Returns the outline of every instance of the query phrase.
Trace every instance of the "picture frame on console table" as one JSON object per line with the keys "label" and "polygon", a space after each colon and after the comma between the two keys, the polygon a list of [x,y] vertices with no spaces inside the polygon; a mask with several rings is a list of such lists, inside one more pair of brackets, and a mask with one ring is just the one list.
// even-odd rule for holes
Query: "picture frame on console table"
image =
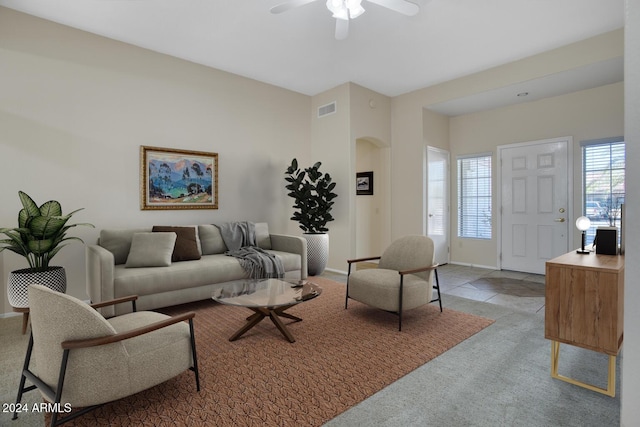
{"label": "picture frame on console table", "polygon": [[186,150],[147,146],[141,146],[140,153],[140,188],[141,210],[199,209],[218,209],[218,153]]}

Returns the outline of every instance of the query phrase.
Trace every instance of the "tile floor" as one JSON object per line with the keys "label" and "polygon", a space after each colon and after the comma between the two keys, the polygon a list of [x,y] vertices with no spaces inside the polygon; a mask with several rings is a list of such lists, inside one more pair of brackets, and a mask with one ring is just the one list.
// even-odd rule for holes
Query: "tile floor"
{"label": "tile floor", "polygon": [[[545,276],[541,275],[502,270],[496,270],[448,264],[438,267],[438,273],[441,291],[443,295],[453,295],[469,299],[510,307],[520,310],[544,315]],[[322,276],[344,283],[346,282],[346,275],[325,271]]]}
{"label": "tile floor", "polygon": [[501,270],[493,270],[449,264],[437,268],[440,281],[441,294],[448,294],[479,301],[506,306],[524,311],[536,313],[544,315],[545,291],[545,276],[535,274]]}

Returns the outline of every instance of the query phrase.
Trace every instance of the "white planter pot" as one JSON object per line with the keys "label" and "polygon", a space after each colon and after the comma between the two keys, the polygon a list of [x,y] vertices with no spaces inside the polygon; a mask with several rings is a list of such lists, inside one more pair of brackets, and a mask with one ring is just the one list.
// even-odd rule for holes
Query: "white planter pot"
{"label": "white planter pot", "polygon": [[32,284],[39,284],[62,293],[66,292],[66,274],[64,268],[59,266],[53,266],[41,271],[36,271],[30,268],[12,271],[9,275],[7,289],[8,299],[11,306],[17,308],[25,308],[29,307],[28,298],[28,286]]}
{"label": "white planter pot", "polygon": [[306,233],[302,235],[307,241],[307,253],[308,275],[315,276],[322,274],[328,261],[329,247],[329,237],[327,233],[319,234],[312,234]]}

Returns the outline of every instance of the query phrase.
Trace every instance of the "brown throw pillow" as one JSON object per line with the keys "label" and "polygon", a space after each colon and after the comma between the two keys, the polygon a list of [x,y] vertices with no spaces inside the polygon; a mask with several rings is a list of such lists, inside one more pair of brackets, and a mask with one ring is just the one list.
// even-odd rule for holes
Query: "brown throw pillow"
{"label": "brown throw pillow", "polygon": [[201,257],[197,244],[195,227],[158,226],[154,226],[152,230],[154,232],[176,232],[177,237],[172,255],[171,262],[176,262],[190,260],[199,260]]}

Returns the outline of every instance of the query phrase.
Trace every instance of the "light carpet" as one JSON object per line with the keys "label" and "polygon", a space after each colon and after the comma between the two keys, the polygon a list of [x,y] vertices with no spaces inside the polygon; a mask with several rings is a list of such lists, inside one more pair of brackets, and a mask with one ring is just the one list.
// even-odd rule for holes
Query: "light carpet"
{"label": "light carpet", "polygon": [[[369,398],[326,423],[326,427],[389,427],[404,426],[492,427],[618,427],[620,422],[620,372],[622,353],[617,361],[617,395],[613,398],[550,377],[551,343],[544,338],[544,313],[530,313],[503,306],[475,301],[450,295],[443,295],[444,306],[494,319],[495,323],[375,394]],[[561,345],[560,373],[602,387],[607,387],[607,355],[567,345]]]}

